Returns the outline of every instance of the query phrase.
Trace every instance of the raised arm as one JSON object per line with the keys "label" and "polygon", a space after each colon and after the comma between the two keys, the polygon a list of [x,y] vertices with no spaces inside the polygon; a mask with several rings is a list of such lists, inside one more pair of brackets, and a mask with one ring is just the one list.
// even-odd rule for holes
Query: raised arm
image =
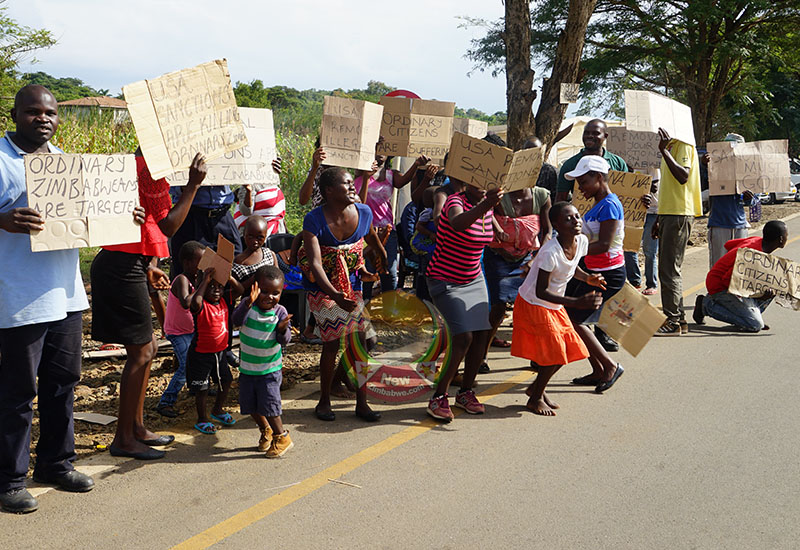
{"label": "raised arm", "polygon": [[503,190],[499,187],[486,193],[485,197],[476,205],[471,209],[466,211],[459,205],[454,205],[450,207],[448,214],[450,224],[456,232],[463,232],[497,205],[503,197]]}
{"label": "raised arm", "polygon": [[189,308],[192,313],[197,313],[203,308],[203,297],[207,288],[211,281],[215,272],[214,268],[210,267],[203,273],[203,277],[200,283],[193,293],[189,297]]}
{"label": "raised arm", "polygon": [[658,133],[660,139],[658,147],[669,170],[678,182],[683,185],[688,181],[689,167],[684,167],[677,162],[671,154],[667,147],[671,139],[667,131],[660,127]]}
{"label": "raised arm", "polygon": [[322,163],[326,159],[326,154],[323,148],[319,147],[315,151],[312,158],[312,166],[303,184],[300,189],[298,200],[301,206],[308,203],[312,196],[314,184],[317,172]]}
{"label": "raised arm", "polygon": [[202,155],[198,152],[191,163],[189,174],[189,180],[178,201],[164,218],[158,222],[158,227],[165,236],[172,237],[177,231],[183,223],[189,211],[197,191],[206,176],[207,168]]}
{"label": "raised arm", "polygon": [[426,164],[430,161],[430,158],[424,155],[420,155],[414,162],[410,168],[403,174],[401,174],[396,170],[394,170],[393,184],[395,188],[401,188],[410,182],[414,177],[418,169]]}

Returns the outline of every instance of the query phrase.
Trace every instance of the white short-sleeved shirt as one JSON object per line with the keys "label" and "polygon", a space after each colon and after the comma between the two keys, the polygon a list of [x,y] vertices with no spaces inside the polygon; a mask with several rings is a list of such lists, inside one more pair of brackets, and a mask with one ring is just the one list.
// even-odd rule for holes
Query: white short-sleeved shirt
{"label": "white short-sleeved shirt", "polygon": [[[29,234],[11,233],[0,230],[0,294],[0,329],[61,320],[69,313],[88,309],[89,306],[79,268],[78,249],[38,252],[32,252]],[[25,178],[23,151],[12,142],[9,136],[14,133],[7,133],[0,141],[0,212],[6,212],[15,208],[28,206]],[[49,144],[51,153],[64,152]]]}
{"label": "white short-sleeved shirt", "polygon": [[519,290],[519,295],[529,303],[533,305],[538,305],[550,309],[559,309],[564,306],[540,299],[536,295],[536,290],[538,275],[540,269],[550,272],[548,290],[552,293],[560,296],[564,295],[567,284],[574,275],[580,259],[587,254],[589,242],[586,235],[582,234],[576,237],[577,243],[575,256],[571,260],[567,258],[561,245],[556,237],[547,241],[540,249],[534,259],[529,272]]}

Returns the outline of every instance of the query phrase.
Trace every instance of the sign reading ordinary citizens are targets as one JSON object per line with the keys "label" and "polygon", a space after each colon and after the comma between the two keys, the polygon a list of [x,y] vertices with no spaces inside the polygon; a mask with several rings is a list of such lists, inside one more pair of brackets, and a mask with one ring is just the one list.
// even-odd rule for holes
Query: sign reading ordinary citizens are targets
{"label": "sign reading ordinary citizens are targets", "polygon": [[195,67],[169,73],[151,80],[142,80],[123,87],[123,91],[142,151],[152,177],[158,179],[189,168],[194,157],[199,151],[208,162],[247,145],[247,139],[234,96],[226,60],[222,59],[202,64]]}

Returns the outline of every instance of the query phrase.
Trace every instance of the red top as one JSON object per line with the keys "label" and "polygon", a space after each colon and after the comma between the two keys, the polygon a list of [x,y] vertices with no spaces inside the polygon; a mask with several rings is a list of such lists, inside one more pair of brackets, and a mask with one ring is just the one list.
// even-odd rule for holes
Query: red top
{"label": "red top", "polygon": [[225,300],[221,298],[218,304],[212,304],[206,301],[203,302],[201,309],[195,316],[195,326],[196,340],[195,351],[202,353],[215,353],[226,349],[228,345],[228,308]]}
{"label": "red top", "polygon": [[706,282],[706,287],[710,295],[728,290],[736,257],[736,251],[740,248],[750,248],[758,251],[762,251],[762,237],[753,237],[730,240],[724,245],[728,252],[716,262],[707,275]]}
{"label": "red top", "polygon": [[493,238],[492,211],[487,212],[464,231],[458,232],[452,226],[450,220],[450,209],[456,205],[460,205],[465,212],[475,207],[467,198],[465,193],[461,192],[450,196],[446,201],[439,219],[434,251],[427,270],[427,277],[438,280],[460,284],[465,284],[474,280],[481,272],[481,259],[484,247],[490,244]]}
{"label": "red top", "polygon": [[102,247],[107,250],[164,258],[170,256],[166,237],[161,231],[157,224],[167,216],[172,206],[172,202],[169,193],[169,185],[165,179],[153,180],[142,156],[136,156],[139,198],[141,206],[145,209],[145,222],[141,227],[141,242]]}

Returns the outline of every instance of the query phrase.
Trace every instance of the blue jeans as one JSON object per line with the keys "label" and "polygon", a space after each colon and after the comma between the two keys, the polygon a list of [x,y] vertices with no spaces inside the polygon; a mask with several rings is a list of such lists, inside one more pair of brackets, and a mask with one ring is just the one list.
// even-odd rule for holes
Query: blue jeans
{"label": "blue jeans", "polygon": [[166,335],[166,337],[172,344],[175,355],[178,360],[178,366],[168,386],[163,393],[158,405],[159,407],[168,406],[173,406],[177,401],[178,394],[186,383],[186,358],[189,347],[192,340],[193,334],[185,334],[181,335]]}
{"label": "blue jeans", "polygon": [[703,301],[703,313],[708,316],[720,321],[734,325],[748,332],[757,332],[764,328],[764,322],[762,316],[763,312],[771,302],[772,298],[767,299],[745,298],[734,295],[726,291],[722,291],[705,297]]}
{"label": "blue jeans", "polygon": [[648,213],[645,221],[642,240],[642,247],[645,257],[645,272],[646,288],[657,288],[657,275],[658,240],[651,237],[652,228],[655,223],[658,215],[654,213]]}
{"label": "blue jeans", "polygon": [[[392,290],[396,290],[398,286],[398,240],[396,228],[393,228],[384,246],[387,256],[387,268],[388,274],[380,274],[381,292],[386,292]],[[365,300],[372,298],[372,291],[373,283],[363,283],[363,295]],[[375,268],[371,261],[366,261],[366,267],[370,272],[374,272]]]}
{"label": "blue jeans", "polygon": [[625,251],[624,254],[626,275],[627,281],[635,287],[639,287],[641,284],[641,273],[638,262],[638,253],[636,252]]}

